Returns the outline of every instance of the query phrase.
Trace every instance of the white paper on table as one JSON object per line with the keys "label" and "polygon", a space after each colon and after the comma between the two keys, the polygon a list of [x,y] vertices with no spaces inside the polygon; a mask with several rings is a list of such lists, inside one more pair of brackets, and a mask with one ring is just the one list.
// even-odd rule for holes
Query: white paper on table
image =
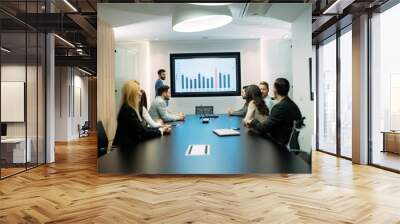
{"label": "white paper on table", "polygon": [[186,151],[185,155],[188,156],[200,156],[209,155],[210,153],[210,145],[206,144],[199,144],[195,145],[189,145]]}

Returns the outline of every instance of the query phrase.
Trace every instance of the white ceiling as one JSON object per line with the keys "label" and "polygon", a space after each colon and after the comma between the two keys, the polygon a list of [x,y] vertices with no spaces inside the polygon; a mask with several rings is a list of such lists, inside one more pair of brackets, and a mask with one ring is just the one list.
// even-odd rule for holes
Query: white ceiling
{"label": "white ceiling", "polygon": [[[219,28],[206,31],[190,33],[180,33],[172,30],[172,16],[178,3],[137,3],[133,4],[127,3],[102,3],[97,6],[99,18],[109,23],[114,27],[115,37],[117,42],[148,40],[153,41],[178,40],[217,39],[257,39],[261,38],[268,39],[278,39],[290,36],[291,30],[291,22],[307,8],[307,4],[257,3],[235,3],[228,6],[232,13],[233,21],[229,24]],[[213,7],[211,6],[200,6],[192,5],[192,7]]]}

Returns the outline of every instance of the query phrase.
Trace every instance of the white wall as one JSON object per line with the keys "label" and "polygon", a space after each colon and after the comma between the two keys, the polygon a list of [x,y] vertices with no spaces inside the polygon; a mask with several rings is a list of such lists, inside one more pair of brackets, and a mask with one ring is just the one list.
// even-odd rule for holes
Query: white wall
{"label": "white wall", "polygon": [[[292,50],[291,46],[292,42],[290,39],[277,39],[273,40],[260,40],[261,44],[261,80],[266,81],[270,84],[270,95],[272,95],[272,86],[274,82],[277,78],[283,77],[287,79],[291,84],[293,83],[292,72]],[[289,93],[292,94],[292,91]]]}
{"label": "white wall", "polygon": [[[78,138],[78,124],[83,125],[88,119],[88,78],[85,76],[77,69],[69,67],[56,67],[55,74],[56,72],[55,89],[55,141],[67,141]],[[79,105],[81,105],[82,114],[80,112]]]}
{"label": "white wall", "polygon": [[292,24],[292,60],[293,82],[293,99],[299,107],[302,113],[306,118],[305,122],[306,126],[302,132],[299,142],[300,142],[302,151],[310,151],[311,149],[312,138],[314,127],[314,112],[313,101],[310,100],[309,69],[309,58],[312,57],[312,49],[311,6],[301,14]]}
{"label": "white wall", "polygon": [[[170,62],[169,58],[171,53],[190,53],[213,52],[241,52],[241,85],[256,84],[260,81],[261,70],[260,65],[260,41],[255,39],[253,40],[207,40],[185,41],[166,41],[152,42],[150,46],[150,55],[151,61],[150,74],[152,78],[150,93],[150,100],[154,98],[155,94],[154,85],[155,81],[158,77],[157,70],[161,68],[165,69],[167,73],[167,78],[166,82],[170,84]],[[176,112],[181,111],[188,114],[193,114],[196,105],[214,105],[214,113],[225,113],[228,107],[239,108],[244,104],[240,96],[233,97],[229,96],[227,97],[210,97],[182,98],[172,98],[170,102],[170,110]]]}

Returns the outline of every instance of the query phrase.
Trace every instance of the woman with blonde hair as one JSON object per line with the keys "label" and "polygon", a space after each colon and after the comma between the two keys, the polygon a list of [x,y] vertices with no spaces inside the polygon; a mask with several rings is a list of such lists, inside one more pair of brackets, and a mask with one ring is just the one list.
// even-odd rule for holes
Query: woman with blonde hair
{"label": "woman with blonde hair", "polygon": [[168,127],[153,128],[147,127],[143,119],[140,114],[140,102],[142,93],[140,90],[140,86],[138,82],[133,80],[129,80],[123,85],[122,92],[121,107],[118,114],[117,123],[117,128],[115,137],[113,142],[113,146],[130,147],[147,139],[158,137],[164,134],[170,133],[171,129]]}

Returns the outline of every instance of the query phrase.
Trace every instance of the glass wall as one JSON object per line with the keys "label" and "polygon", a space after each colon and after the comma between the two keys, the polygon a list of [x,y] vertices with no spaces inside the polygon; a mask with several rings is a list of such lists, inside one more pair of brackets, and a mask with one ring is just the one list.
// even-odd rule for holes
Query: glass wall
{"label": "glass wall", "polygon": [[[1,55],[0,59],[1,103],[0,107],[1,113],[0,175],[0,179],[18,173],[39,165],[45,163],[45,60],[46,56],[45,49],[45,35],[26,24],[5,13],[0,12],[0,39]],[[39,5],[39,1],[31,2],[27,3],[22,1],[18,3],[18,13],[25,12],[35,13],[42,9]],[[0,7],[7,3],[11,7],[13,2],[1,2]]]}
{"label": "glass wall", "polygon": [[318,91],[317,95],[318,99],[318,134],[317,132],[318,140],[318,149],[321,150],[332,153],[336,153],[336,97],[337,93],[336,88],[336,37],[332,37],[332,38],[319,46],[318,51]]}
{"label": "glass wall", "polygon": [[400,20],[400,3],[381,13],[374,15],[371,20],[372,47],[371,54],[372,60],[371,85],[371,96],[370,100],[371,108],[370,114],[371,118],[371,131],[372,151],[370,154],[372,163],[381,166],[396,170],[400,170],[400,102],[399,98],[400,94],[400,65],[399,61],[400,43],[400,29],[398,29],[398,24]]}
{"label": "glass wall", "polygon": [[318,77],[317,110],[318,108],[317,119],[317,130],[318,135],[317,140],[317,149],[326,152],[350,159],[352,156],[352,27],[349,25],[338,32],[326,40],[319,44],[317,55]]}
{"label": "glass wall", "polygon": [[348,30],[341,34],[340,39],[340,104],[340,154],[345,157],[352,158],[352,37],[351,26]]}

